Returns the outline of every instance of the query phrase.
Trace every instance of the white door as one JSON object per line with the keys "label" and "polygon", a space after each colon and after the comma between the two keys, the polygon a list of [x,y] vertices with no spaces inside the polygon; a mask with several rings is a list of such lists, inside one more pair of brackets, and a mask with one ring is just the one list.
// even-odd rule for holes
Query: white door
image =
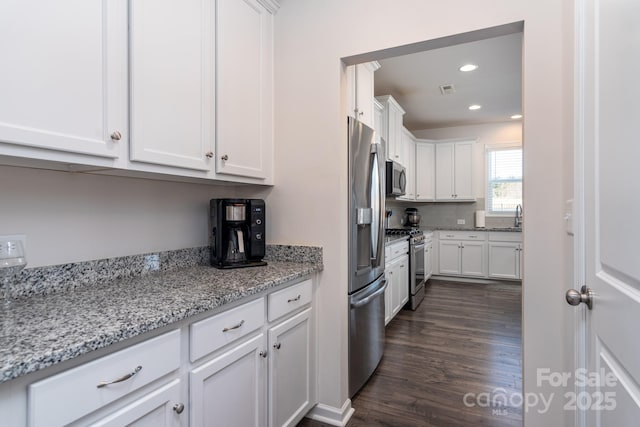
{"label": "white door", "polygon": [[638,136],[640,132],[639,76],[640,72],[640,27],[637,22],[640,11],[640,3],[636,0],[619,0],[611,1],[581,0],[578,7],[584,22],[584,34],[577,33],[579,52],[577,74],[579,83],[578,126],[578,150],[583,149],[584,184],[583,190],[578,179],[576,194],[584,196],[584,234],[578,229],[578,265],[585,259],[584,277],[578,279],[593,291],[593,309],[588,311],[583,303],[578,309],[583,311],[580,324],[586,331],[586,366],[591,374],[600,374],[600,379],[582,392],[584,399],[575,402],[588,426],[637,426],[640,419],[640,342],[638,330],[640,323],[640,254],[637,243],[640,239],[640,227],[636,226],[635,219],[640,217],[640,177]]}

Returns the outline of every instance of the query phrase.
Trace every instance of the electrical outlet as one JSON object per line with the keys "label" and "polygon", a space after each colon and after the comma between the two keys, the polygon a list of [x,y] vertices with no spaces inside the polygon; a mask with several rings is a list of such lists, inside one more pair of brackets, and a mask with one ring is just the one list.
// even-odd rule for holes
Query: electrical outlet
{"label": "electrical outlet", "polygon": [[144,270],[149,271],[155,271],[159,270],[160,266],[160,261],[159,256],[158,254],[154,254],[152,255],[146,255],[144,258]]}
{"label": "electrical outlet", "polygon": [[458,225],[464,225],[466,224],[466,220],[464,219],[458,219],[457,222]]}
{"label": "electrical outlet", "polygon": [[10,240],[17,240],[21,242],[26,255],[27,254],[28,254],[27,250],[26,241],[26,235],[22,234],[16,234],[14,235],[4,235],[0,236],[0,242],[4,242]]}

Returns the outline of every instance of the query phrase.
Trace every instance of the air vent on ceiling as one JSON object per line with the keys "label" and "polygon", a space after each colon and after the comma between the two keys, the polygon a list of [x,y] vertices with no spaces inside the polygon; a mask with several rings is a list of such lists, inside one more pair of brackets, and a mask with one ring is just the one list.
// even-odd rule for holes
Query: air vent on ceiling
{"label": "air vent on ceiling", "polygon": [[444,84],[446,85],[441,85],[439,88],[443,96],[444,95],[449,95],[455,93],[455,88],[453,84]]}

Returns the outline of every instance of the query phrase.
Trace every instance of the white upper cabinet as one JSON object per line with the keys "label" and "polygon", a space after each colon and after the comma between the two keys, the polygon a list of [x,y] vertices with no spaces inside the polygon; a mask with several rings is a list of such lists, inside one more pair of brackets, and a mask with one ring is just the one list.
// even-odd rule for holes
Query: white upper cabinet
{"label": "white upper cabinet", "polygon": [[405,195],[399,197],[397,199],[415,201],[416,177],[416,173],[415,150],[416,146],[414,137],[407,129],[403,127],[401,140],[402,148],[402,160],[406,170],[406,182]]}
{"label": "white upper cabinet", "polygon": [[91,156],[113,160],[122,154],[121,146],[128,142],[127,115],[127,4],[125,0],[29,1],[4,1],[0,7],[0,55],[2,62],[0,73],[0,154],[47,160],[66,152],[87,155],[83,160],[90,163]]}
{"label": "white upper cabinet", "polygon": [[403,116],[405,112],[402,108],[391,95],[376,97],[376,99],[383,105],[384,109],[382,116],[381,131],[381,135],[386,144],[386,150],[387,160],[392,160],[400,163],[406,167],[403,161],[402,130]]}
{"label": "white upper cabinet", "polygon": [[130,84],[131,108],[131,160],[136,161],[206,171],[210,169],[210,160],[205,156],[212,150],[213,134],[213,39],[212,34],[213,16],[212,3],[207,0],[130,0],[130,12],[131,80]]}
{"label": "white upper cabinet", "polygon": [[415,173],[416,177],[416,184],[415,197],[416,201],[433,201],[435,198],[435,148],[433,143],[420,140],[416,140],[416,160],[415,158],[416,169]]}
{"label": "white upper cabinet", "polygon": [[380,68],[380,64],[377,61],[365,63],[347,67],[348,105],[348,115],[359,120],[370,127],[375,128],[374,83],[374,72]]}
{"label": "white upper cabinet", "polygon": [[473,147],[474,141],[463,141],[461,142],[439,143],[435,145],[435,198],[439,201],[470,201],[474,200],[473,189]]}
{"label": "white upper cabinet", "polygon": [[271,178],[273,163],[273,14],[255,0],[216,0],[216,107],[217,113],[216,136],[216,173],[264,179]]}

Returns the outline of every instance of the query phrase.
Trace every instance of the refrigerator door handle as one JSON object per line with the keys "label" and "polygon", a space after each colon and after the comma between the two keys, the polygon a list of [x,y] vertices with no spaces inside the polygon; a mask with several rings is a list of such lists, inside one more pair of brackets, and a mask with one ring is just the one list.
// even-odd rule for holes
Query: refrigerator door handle
{"label": "refrigerator door handle", "polygon": [[362,298],[355,301],[350,302],[350,308],[358,308],[368,304],[369,303],[380,295],[384,293],[387,287],[387,283],[386,279],[382,279],[380,283],[381,283],[380,287],[373,292]]}

